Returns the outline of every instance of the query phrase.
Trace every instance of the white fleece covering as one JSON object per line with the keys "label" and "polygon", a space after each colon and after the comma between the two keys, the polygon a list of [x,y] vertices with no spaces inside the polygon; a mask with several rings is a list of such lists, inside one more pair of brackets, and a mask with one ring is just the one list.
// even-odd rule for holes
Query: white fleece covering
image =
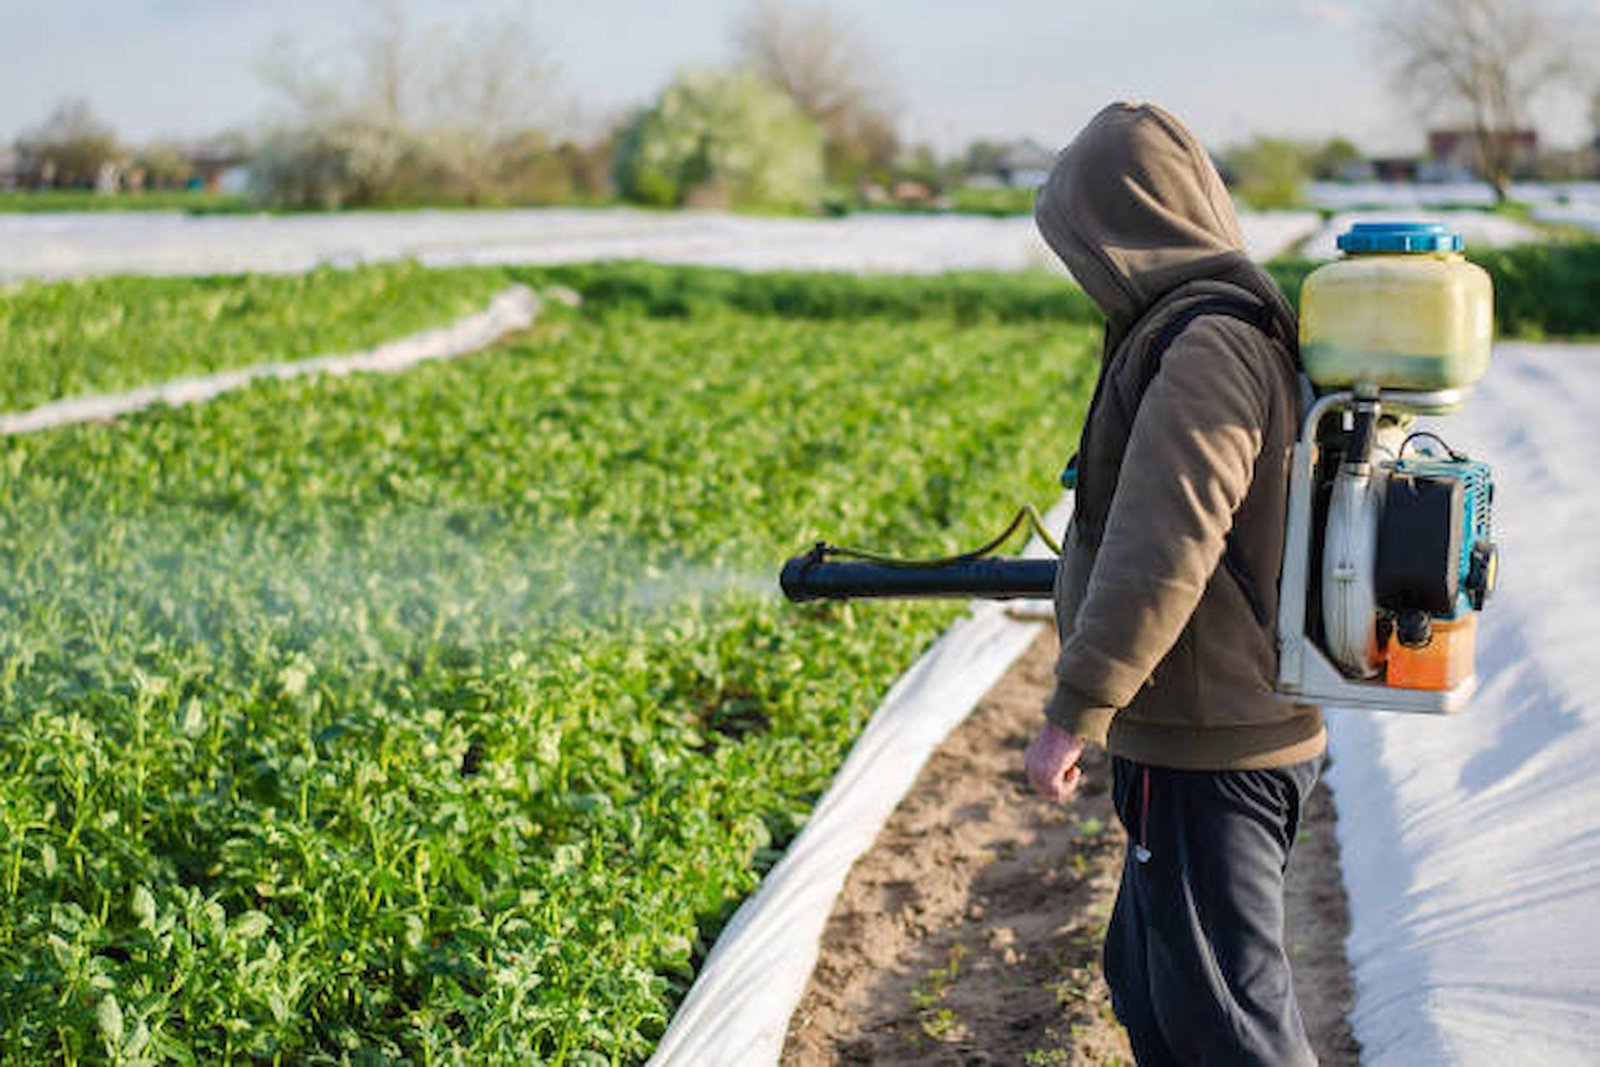
{"label": "white fleece covering", "polygon": [[1600,480],[1596,473],[1596,405],[1600,400],[1600,345],[1502,344],[1495,352],[1491,370],[1464,412],[1432,423],[1449,442],[1494,466],[1496,538],[1504,554],[1500,586],[1480,620],[1478,664],[1482,688],[1466,709],[1453,719],[1333,711],[1329,714],[1340,845],[1352,919],[1348,948],[1357,992],[1352,1024],[1368,1064],[1383,1065],[1593,1064],[1600,1046],[1600,586]]}
{"label": "white fleece covering", "polygon": [[[751,270],[819,270],[929,273],[959,269],[1059,269],[1028,217],[862,214],[836,219],[768,218],[707,211],[647,212],[624,208],[555,208],[495,211],[356,212],[291,216],[247,215],[190,216],[166,212],[0,214],[0,280],[50,279],[117,274],[188,275],[241,272],[300,273],[324,264],[345,266],[413,257],[431,265],[545,264],[614,259],[635,259]],[[1320,222],[1313,212],[1243,213],[1240,222],[1253,255],[1265,259],[1315,231]]]}

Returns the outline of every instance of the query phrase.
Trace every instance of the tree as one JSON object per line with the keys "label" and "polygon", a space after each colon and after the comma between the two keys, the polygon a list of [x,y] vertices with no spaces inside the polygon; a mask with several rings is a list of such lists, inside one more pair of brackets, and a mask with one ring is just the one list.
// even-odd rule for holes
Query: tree
{"label": "tree", "polygon": [[970,142],[963,153],[961,166],[965,173],[971,175],[992,175],[998,172],[1010,146],[1007,142],[984,139],[980,139]]}
{"label": "tree", "polygon": [[1354,143],[1343,137],[1337,135],[1311,151],[1309,162],[1312,177],[1322,180],[1330,180],[1342,178],[1350,167],[1363,164],[1366,157]]}
{"label": "tree", "polygon": [[436,59],[426,104],[422,109],[421,125],[452,182],[475,204],[489,197],[496,184],[514,176],[504,172],[528,161],[526,149],[532,141],[547,147],[548,138],[539,127],[554,78],[554,68],[526,25],[510,15],[479,21],[446,40]]}
{"label": "tree", "polygon": [[1300,199],[1301,186],[1310,173],[1312,149],[1297,141],[1279,137],[1257,136],[1244,145],[1233,147],[1224,153],[1224,160],[1240,197],[1257,209],[1284,208],[1296,205]]}
{"label": "tree", "polygon": [[894,174],[897,179],[922,184],[935,191],[943,184],[948,170],[940,161],[937,153],[932,145],[927,143],[917,143],[907,146],[898,153],[894,161]]}
{"label": "tree", "polygon": [[786,94],[748,70],[727,72],[693,71],[681,75],[664,89],[653,106],[640,114],[620,140],[616,160],[616,182],[624,194],[638,201],[663,206],[722,201],[734,205],[799,208],[813,206],[820,197],[823,173],[822,140],[815,125]]}
{"label": "tree", "polygon": [[144,189],[173,189],[185,187],[195,171],[181,146],[167,141],[156,141],[145,146],[135,153],[132,166],[140,171]]}
{"label": "tree", "polygon": [[742,14],[733,31],[738,58],[765,79],[783,90],[819,127],[825,140],[829,176],[849,181],[870,174],[882,177],[892,165],[899,146],[894,127],[892,95],[882,79],[877,49],[851,22],[826,6],[797,4],[786,0],[758,0]]}
{"label": "tree", "polygon": [[525,22],[509,14],[459,27],[432,27],[421,33],[410,22],[404,0],[367,0],[368,17],[343,63],[317,63],[300,54],[292,41],[280,40],[258,67],[262,77],[284,106],[287,118],[267,140],[252,172],[258,197],[275,205],[329,206],[439,199],[483,203],[549,185],[541,178],[555,152],[542,128],[556,71]]}
{"label": "tree", "polygon": [[416,54],[404,0],[368,0],[369,23],[357,43],[363,89],[368,105],[384,119],[398,126],[404,124],[417,75]]}
{"label": "tree", "polygon": [[1447,113],[1465,121],[1473,133],[1481,174],[1492,187],[1499,203],[1506,199],[1517,151],[1515,132],[1530,120],[1532,101],[1561,82],[1573,69],[1573,58],[1562,36],[1531,0],[1403,0],[1381,20],[1382,46],[1391,59],[1393,84],[1429,113]]}
{"label": "tree", "polygon": [[127,157],[111,127],[97,119],[86,99],[72,98],[59,102],[44,123],[23,133],[16,142],[17,152],[47,176],[46,182],[61,186],[94,186],[106,166],[120,163]]}

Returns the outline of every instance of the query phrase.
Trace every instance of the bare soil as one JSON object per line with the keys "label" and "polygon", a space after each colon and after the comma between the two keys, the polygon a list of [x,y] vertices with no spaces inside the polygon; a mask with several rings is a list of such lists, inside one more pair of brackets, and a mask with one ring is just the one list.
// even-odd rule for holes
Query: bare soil
{"label": "bare soil", "polygon": [[[1113,1015],[1100,971],[1099,950],[1117,886],[1125,840],[1109,799],[1109,761],[1098,751],[1087,759],[1080,795],[1064,806],[1045,802],[1027,791],[1020,756],[1038,724],[1056,650],[1054,635],[1046,632],[933,757],[870,851],[853,868],[825,931],[819,962],[790,1026],[783,1062],[791,1067],[855,1064],[914,1065],[1101,1065],[1133,1062],[1125,1034]],[[1315,1050],[1324,1064],[1355,1065],[1360,1051],[1344,1020],[1354,1000],[1342,944],[1347,925],[1331,802],[1319,788],[1307,812],[1291,866],[1288,893],[1288,941],[1298,995]]]}

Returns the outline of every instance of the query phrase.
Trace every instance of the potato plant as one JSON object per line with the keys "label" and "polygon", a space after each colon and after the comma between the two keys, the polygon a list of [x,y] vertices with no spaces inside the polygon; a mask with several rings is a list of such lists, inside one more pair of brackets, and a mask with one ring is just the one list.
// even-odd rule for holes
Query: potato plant
{"label": "potato plant", "polygon": [[0,1062],[157,1063],[599,1063],[645,1059],[717,931],[798,829],[885,688],[958,609],[905,606],[790,608],[775,595],[778,564],[818,535],[917,552],[945,552],[980,540],[1022,500],[1050,502],[1093,376],[1091,326],[880,317],[840,323],[723,313],[678,320],[620,313],[558,316],[488,354],[403,375],[270,384],[207,405],[0,441]]}
{"label": "potato plant", "polygon": [[405,262],[346,270],[324,269],[301,275],[249,275],[188,279],[125,277],[0,286],[0,411],[15,411],[69,396],[125,389],[178,377],[255,364],[361,349],[450,321],[481,308],[508,282],[500,271],[490,269],[435,271]]}

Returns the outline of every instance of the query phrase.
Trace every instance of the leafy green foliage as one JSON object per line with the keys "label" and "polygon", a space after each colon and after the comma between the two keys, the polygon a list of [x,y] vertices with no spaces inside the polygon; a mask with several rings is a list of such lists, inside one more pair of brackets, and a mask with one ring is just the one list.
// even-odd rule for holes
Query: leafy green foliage
{"label": "leafy green foliage", "polygon": [[1261,265],[1278,285],[1293,305],[1298,309],[1301,289],[1307,276],[1324,262],[1297,256],[1283,256],[1268,261]]}
{"label": "leafy green foliage", "polygon": [[958,186],[949,190],[947,194],[951,202],[951,208],[954,212],[1002,217],[1016,215],[1032,215],[1038,190],[1027,187],[977,188]]}
{"label": "leafy green foliage", "polygon": [[1504,336],[1533,338],[1600,334],[1600,254],[1600,241],[1589,240],[1576,242],[1551,242],[1473,253],[1471,257],[1486,269],[1494,279],[1497,330]]}
{"label": "leafy green foliage", "polygon": [[0,291],[0,410],[17,410],[67,396],[126,388],[176,377],[271,361],[296,359],[371,346],[478,310],[507,283],[501,271],[483,269],[434,271],[406,262],[348,270],[322,269],[301,276],[251,275],[189,279],[120,277],[63,283],[30,283]]}
{"label": "leafy green foliage", "polygon": [[668,317],[695,317],[731,311],[812,320],[947,317],[957,322],[1056,322],[1098,324],[1101,316],[1084,292],[1058,275],[1045,272],[1013,273],[970,271],[939,274],[860,277],[837,273],[781,272],[756,274],[715,268],[683,268],[633,262],[512,269],[511,275],[536,287],[552,283],[570,286],[583,294],[586,310],[592,313],[621,313]]}
{"label": "leafy green foliage", "polygon": [[128,153],[119,142],[114,130],[96,116],[86,99],[79,97],[62,99],[41,125],[24,131],[16,140],[17,154],[37,168],[46,181],[69,187],[94,187],[100,177],[102,169],[126,161]]}
{"label": "leafy green foliage", "polygon": [[1311,168],[1311,150],[1303,143],[1284,138],[1259,136],[1230,150],[1226,154],[1226,164],[1233,171],[1236,193],[1257,210],[1294,207],[1300,202],[1301,186],[1309,176]]}
{"label": "leafy green foliage", "polygon": [[101,195],[91,190],[51,190],[0,191],[0,212],[30,213],[64,211],[180,211],[199,214],[220,213],[241,213],[251,209],[244,195],[183,190],[169,190]]}
{"label": "leafy green foliage", "polygon": [[786,93],[748,71],[729,71],[689,71],[667,85],[653,106],[641,114],[619,144],[616,159],[617,184],[628,198],[656,206],[674,206],[704,195],[731,205],[801,208],[816,205],[824,183],[822,135]]}
{"label": "leafy green foliage", "polygon": [[774,595],[778,563],[817,535],[929,554],[968,546],[1022,499],[1048,499],[1091,382],[1093,329],[1058,322],[960,325],[954,318],[770,319],[731,312],[668,320],[611,312],[553,317],[533,333],[472,360],[386,376],[270,384],[205,406],[0,441],[0,894],[0,1050],[21,1062],[631,1062],[644,1058],[717,929],[798,827],[889,682],[952,615],[949,607],[787,608]]}

